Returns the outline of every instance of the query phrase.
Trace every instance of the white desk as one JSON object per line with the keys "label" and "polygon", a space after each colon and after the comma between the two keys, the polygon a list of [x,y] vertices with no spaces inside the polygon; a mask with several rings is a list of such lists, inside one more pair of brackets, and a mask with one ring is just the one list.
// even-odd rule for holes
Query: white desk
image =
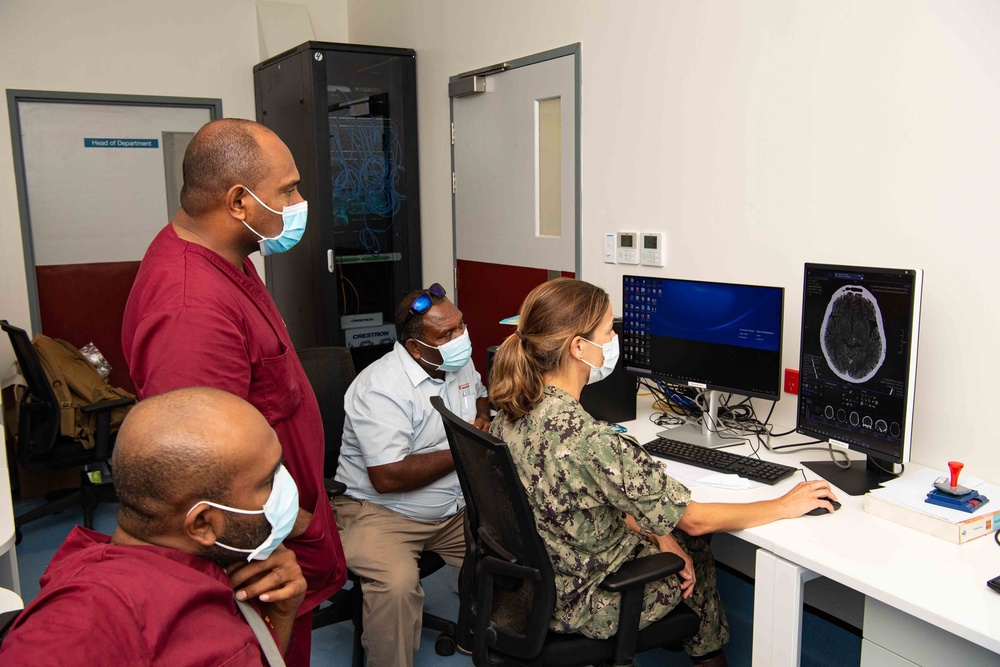
{"label": "white desk", "polygon": [[0,588],[5,588],[20,596],[20,588],[15,546],[15,529],[9,471],[6,467],[0,467]]}
{"label": "white desk", "polygon": [[[732,533],[736,537],[756,545],[753,665],[763,667],[798,666],[804,583],[812,578],[823,576],[866,595],[864,665],[905,665],[892,650],[901,651],[908,645],[912,655],[921,656],[920,665],[1000,665],[1000,597],[985,586],[985,581],[1000,574],[1000,551],[990,535],[959,546],[865,513],[861,496],[853,497],[834,489],[843,507],[833,515],[800,517]],[[700,502],[746,502],[780,497],[803,478],[797,474],[772,486],[763,486],[747,491],[724,490],[691,484],[693,499]],[[623,424],[641,443],[651,440],[661,429],[647,419],[652,412],[648,398],[640,398],[637,420]],[[783,456],[761,451],[761,458],[797,466],[800,455]],[[801,460],[820,460],[826,455],[814,451],[801,454]],[[727,448],[734,453],[751,454],[749,446]],[[800,442],[806,439],[790,435],[782,442]],[[908,636],[899,636],[906,627],[912,628]],[[934,637],[935,627],[947,632]],[[910,616],[926,624],[907,622]],[[879,654],[888,643],[888,655]],[[806,469],[808,479],[818,478]]]}
{"label": "white desk", "polygon": [[20,588],[15,546],[15,529],[12,502],[12,496],[9,481],[9,472],[7,468],[0,466],[0,628],[4,627],[11,618],[23,608],[23,602],[20,596]]}

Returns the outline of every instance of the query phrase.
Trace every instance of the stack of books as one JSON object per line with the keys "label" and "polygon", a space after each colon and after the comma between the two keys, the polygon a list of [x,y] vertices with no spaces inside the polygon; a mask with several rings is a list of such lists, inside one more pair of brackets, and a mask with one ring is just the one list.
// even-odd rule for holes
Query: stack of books
{"label": "stack of books", "polygon": [[946,540],[956,544],[961,544],[992,533],[1000,528],[1000,487],[966,477],[960,483],[979,492],[991,500],[972,514],[924,502],[936,479],[949,473],[927,469],[919,469],[866,494],[864,500],[864,510],[871,514]]}

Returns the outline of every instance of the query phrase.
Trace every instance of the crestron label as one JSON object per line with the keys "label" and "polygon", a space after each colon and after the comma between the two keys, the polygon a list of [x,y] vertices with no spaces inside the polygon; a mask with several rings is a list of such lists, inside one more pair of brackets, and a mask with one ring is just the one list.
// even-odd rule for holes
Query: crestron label
{"label": "crestron label", "polygon": [[393,324],[376,327],[355,328],[345,330],[346,347],[365,347],[375,345],[379,345],[392,344],[395,339],[395,328]]}
{"label": "crestron label", "polygon": [[341,328],[346,329],[362,327],[370,327],[383,325],[383,316],[381,312],[363,313],[351,315],[341,316]]}
{"label": "crestron label", "polygon": [[120,138],[84,138],[84,148],[159,148],[159,139]]}

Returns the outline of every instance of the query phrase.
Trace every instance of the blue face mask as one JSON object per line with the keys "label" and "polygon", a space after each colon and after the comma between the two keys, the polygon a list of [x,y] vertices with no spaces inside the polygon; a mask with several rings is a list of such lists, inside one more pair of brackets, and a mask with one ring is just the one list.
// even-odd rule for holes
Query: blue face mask
{"label": "blue face mask", "polygon": [[281,212],[274,210],[262,202],[253,192],[246,188],[247,192],[259,203],[269,211],[282,216],[283,224],[283,230],[278,236],[270,238],[265,237],[251,227],[243,220],[243,224],[261,239],[259,243],[261,255],[265,256],[285,252],[297,244],[302,237],[305,229],[308,211],[308,203],[303,201],[291,206],[285,206]]}
{"label": "blue face mask", "polygon": [[271,526],[271,532],[264,542],[255,548],[251,549],[233,547],[216,541],[215,545],[227,550],[248,554],[247,561],[256,560],[266,560],[290,533],[297,517],[299,508],[299,499],[297,486],[285,467],[281,465],[276,472],[269,497],[261,510],[242,510],[208,501],[199,501],[188,511],[189,515],[199,504],[205,504],[222,510],[245,515],[263,514]]}
{"label": "blue face mask", "polygon": [[465,331],[458,337],[440,346],[431,346],[415,338],[417,342],[426,347],[438,350],[442,357],[442,364],[436,365],[421,358],[426,364],[442,371],[451,372],[459,370],[465,366],[471,358],[472,348],[467,326]]}

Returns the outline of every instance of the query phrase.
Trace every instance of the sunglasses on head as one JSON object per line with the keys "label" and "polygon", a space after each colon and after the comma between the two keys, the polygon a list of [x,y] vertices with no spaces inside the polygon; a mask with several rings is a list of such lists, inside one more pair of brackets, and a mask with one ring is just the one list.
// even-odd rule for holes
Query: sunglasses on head
{"label": "sunglasses on head", "polygon": [[413,301],[410,306],[408,314],[403,323],[404,328],[406,324],[414,315],[426,313],[433,304],[432,297],[440,299],[446,297],[446,291],[439,283],[434,283],[427,289],[422,291]]}

